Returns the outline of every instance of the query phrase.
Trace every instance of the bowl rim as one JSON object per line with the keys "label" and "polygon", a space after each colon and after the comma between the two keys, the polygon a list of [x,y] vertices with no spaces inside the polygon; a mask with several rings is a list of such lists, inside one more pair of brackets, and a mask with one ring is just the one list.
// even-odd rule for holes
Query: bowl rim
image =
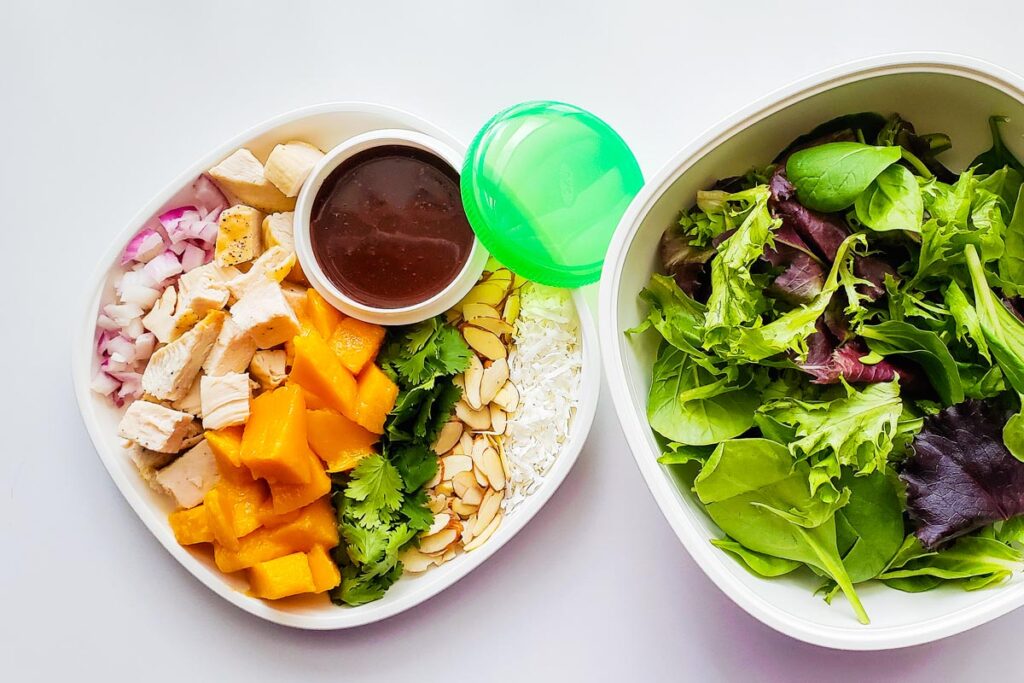
{"label": "bowl rim", "polygon": [[379,147],[398,146],[423,151],[438,158],[461,177],[466,150],[460,146],[449,144],[434,136],[416,131],[396,129],[378,129],[349,138],[327,151],[313,168],[297,197],[293,220],[295,248],[308,280],[316,290],[342,312],[369,322],[387,325],[412,324],[441,313],[458,303],[478,281],[489,257],[484,245],[474,233],[472,246],[461,269],[442,289],[421,302],[393,308],[378,307],[363,303],[351,296],[328,278],[313,249],[311,236],[313,207],[323,185],[335,170],[351,158]]}
{"label": "bowl rim", "polygon": [[443,592],[495,554],[533,519],[563,482],[577,460],[590,431],[596,411],[602,372],[595,322],[580,290],[571,292],[577,316],[582,354],[579,400],[568,439],[539,489],[531,495],[482,547],[455,560],[462,564],[450,573],[390,601],[385,599],[353,608],[332,608],[330,612],[307,614],[285,611],[233,588],[219,573],[207,571],[200,561],[176,541],[163,514],[134,490],[127,475],[114,466],[114,455],[104,445],[105,436],[95,412],[95,395],[91,390],[96,312],[110,271],[130,237],[173,196],[204,171],[242,145],[281,126],[323,114],[346,113],[378,115],[415,130],[422,131],[457,148],[459,143],[443,130],[413,114],[391,106],[353,101],[323,103],[294,109],[250,127],[207,152],[152,197],[112,238],[94,269],[79,303],[78,315],[71,341],[71,373],[78,410],[98,457],[127,503],[164,549],[197,580],[231,604],[261,619],[285,626],[310,630],[338,630],[366,625],[399,614]]}
{"label": "bowl rim", "polygon": [[1006,587],[977,604],[912,625],[885,627],[860,626],[847,628],[821,625],[780,610],[757,592],[720,568],[718,552],[695,527],[691,511],[676,504],[677,489],[650,453],[646,440],[651,428],[637,416],[628,394],[630,382],[621,359],[624,340],[617,323],[617,306],[621,277],[626,254],[643,220],[667,189],[700,159],[736,134],[786,107],[836,87],[882,75],[905,73],[937,73],[965,77],[991,86],[1024,103],[1024,79],[1006,69],[977,58],[952,53],[915,51],[893,53],[850,61],[807,76],[771,92],[715,124],[689,142],[653,175],[625,212],[612,239],[603,270],[598,300],[598,316],[604,367],[615,410],[633,457],[660,509],[691,557],[719,589],[750,615],[781,633],[811,644],[843,650],[879,650],[899,648],[929,642],[959,633],[1002,615],[1024,604],[1024,586]]}

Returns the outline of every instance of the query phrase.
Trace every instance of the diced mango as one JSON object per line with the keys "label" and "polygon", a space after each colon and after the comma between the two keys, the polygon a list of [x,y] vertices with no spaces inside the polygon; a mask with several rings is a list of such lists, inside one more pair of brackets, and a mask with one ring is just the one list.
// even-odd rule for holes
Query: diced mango
{"label": "diced mango", "polygon": [[179,544],[188,545],[212,542],[214,538],[213,533],[209,525],[206,508],[202,504],[190,509],[183,509],[172,512],[169,516],[169,523]]}
{"label": "diced mango", "polygon": [[272,528],[293,522],[301,516],[303,510],[299,509],[293,510],[287,513],[279,514],[274,512],[272,499],[268,497],[261,506],[259,513],[260,525],[265,528]]}
{"label": "diced mango", "polygon": [[373,445],[378,441],[379,436],[367,430],[351,420],[333,411],[327,410],[307,410],[307,438],[313,450],[325,464],[329,472],[339,472],[352,469],[362,457],[374,453]]}
{"label": "diced mango", "polygon": [[340,321],[329,339],[329,344],[344,366],[353,374],[359,374],[369,362],[376,357],[385,336],[385,328],[350,317]]}
{"label": "diced mango", "polygon": [[336,515],[327,495],[302,509],[296,518],[276,526],[265,526],[240,539],[238,550],[231,551],[218,543],[214,543],[214,555],[217,566],[221,571],[232,572],[297,551],[306,552],[316,545],[332,548],[338,545],[339,541]]}
{"label": "diced mango", "polygon": [[228,477],[232,474],[232,469],[242,467],[240,455],[244,425],[224,427],[219,430],[207,430],[204,434],[206,440],[217,458],[223,476]]}
{"label": "diced mango", "polygon": [[382,434],[384,430],[384,422],[389,412],[393,409],[399,390],[397,385],[381,370],[375,365],[369,363],[359,376],[358,382],[356,416],[355,421],[361,426],[373,433]]}
{"label": "diced mango", "polygon": [[341,581],[341,576],[338,568],[328,552],[322,546],[316,545],[307,554],[307,559],[311,572],[316,593],[322,593],[339,585]]}
{"label": "diced mango", "polygon": [[202,507],[206,510],[208,522],[214,538],[220,545],[230,550],[237,550],[239,546],[238,538],[234,531],[234,507],[233,502],[223,488],[215,487],[205,494]]}
{"label": "diced mango", "polygon": [[309,466],[311,474],[311,482],[304,484],[270,484],[273,512],[282,515],[310,504],[328,493],[331,488],[331,480],[323,469],[323,465],[312,451],[308,449]]}
{"label": "diced mango", "polygon": [[313,331],[294,338],[295,354],[289,380],[318,397],[331,408],[355,420],[357,386],[355,378],[341,363],[321,336]]}
{"label": "diced mango", "polygon": [[338,325],[344,318],[343,314],[331,305],[317,290],[310,288],[307,292],[307,300],[306,311],[313,326],[324,340],[330,339]]}
{"label": "diced mango", "polygon": [[264,506],[269,497],[265,483],[251,478],[247,481],[240,481],[232,482],[223,480],[217,487],[222,489],[232,502],[233,526],[233,531],[236,538],[244,537],[260,527],[263,523],[262,512]]}
{"label": "diced mango", "polygon": [[306,407],[302,390],[296,386],[284,386],[272,391],[265,392],[252,401],[250,415],[244,430],[240,454],[240,459],[251,471],[254,476],[266,479],[270,483],[302,484],[310,481],[305,414]]}
{"label": "diced mango", "polygon": [[310,566],[305,553],[297,552],[278,558],[256,564],[249,570],[250,591],[254,596],[266,599],[276,599],[316,591]]}

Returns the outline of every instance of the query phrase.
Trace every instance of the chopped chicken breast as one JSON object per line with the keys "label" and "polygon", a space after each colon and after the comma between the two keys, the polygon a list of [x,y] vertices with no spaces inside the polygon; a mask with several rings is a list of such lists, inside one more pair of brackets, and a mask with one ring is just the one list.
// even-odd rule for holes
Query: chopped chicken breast
{"label": "chopped chicken breast", "polygon": [[259,384],[262,389],[267,390],[278,387],[286,378],[286,351],[278,349],[279,350],[261,350],[256,352],[249,366],[250,374]]}
{"label": "chopped chicken breast", "polygon": [[221,212],[215,250],[215,262],[222,266],[232,266],[244,263],[256,258],[262,250],[261,226],[264,214],[252,207],[243,205],[235,205]]}
{"label": "chopped chicken breast", "polygon": [[155,482],[175,498],[178,505],[183,508],[191,508],[201,503],[205,494],[219,481],[220,476],[216,458],[207,441],[204,439],[180,457],[156,473]]}
{"label": "chopped chicken breast", "polygon": [[252,337],[238,326],[234,319],[229,317],[224,323],[213,347],[203,364],[203,369],[206,375],[217,376],[237,372],[243,372],[248,366],[256,350],[256,344]]}
{"label": "chopped chicken breast", "polygon": [[295,199],[287,197],[266,178],[263,164],[247,149],[243,148],[238,150],[208,172],[220,188],[244,203],[267,212],[292,211],[295,206]]}
{"label": "chopped chicken breast", "polygon": [[205,318],[182,336],[157,350],[151,358],[142,376],[142,387],[145,392],[161,400],[176,401],[184,397],[189,391],[217,338],[226,315],[223,311],[210,311]]}
{"label": "chopped chicken breast", "polygon": [[193,418],[190,414],[147,401],[137,400],[130,404],[119,424],[119,435],[145,448],[162,453],[175,453],[181,450],[184,440],[188,434]]}
{"label": "chopped chicken breast", "polygon": [[178,285],[179,290],[176,315],[179,319],[186,315],[193,315],[197,320],[211,310],[221,310],[227,305],[229,297],[228,280],[242,274],[235,267],[224,267],[212,262],[187,272],[179,278]]}
{"label": "chopped chicken breast", "polygon": [[265,251],[252,265],[248,272],[239,274],[227,283],[233,298],[237,300],[244,296],[245,292],[262,279],[270,279],[280,283],[289,272],[296,261],[295,253],[280,246],[274,246]]}
{"label": "chopped chicken breast", "polygon": [[283,343],[299,333],[300,327],[297,317],[285,297],[279,284],[272,280],[265,278],[253,285],[232,308],[232,316],[241,329],[250,334],[259,348],[264,349]]}
{"label": "chopped chicken breast", "polygon": [[299,141],[291,141],[284,144],[278,144],[272,151],[267,160],[264,176],[272,183],[287,197],[296,197],[305,181],[313,169],[324,155],[319,149],[307,143]]}
{"label": "chopped chicken breast", "polygon": [[249,405],[252,394],[248,373],[231,373],[215,377],[205,376],[200,378],[204,429],[213,430],[245,423],[249,416]]}
{"label": "chopped chicken breast", "polygon": [[[293,226],[294,212],[281,212],[267,215],[264,219],[262,229],[263,246],[266,250],[277,245],[294,252],[294,230]],[[285,279],[304,284],[308,283],[297,259]]]}
{"label": "chopped chicken breast", "polygon": [[171,407],[177,410],[188,413],[196,417],[202,417],[199,379],[197,378],[192,384],[188,392],[182,398],[171,403]]}

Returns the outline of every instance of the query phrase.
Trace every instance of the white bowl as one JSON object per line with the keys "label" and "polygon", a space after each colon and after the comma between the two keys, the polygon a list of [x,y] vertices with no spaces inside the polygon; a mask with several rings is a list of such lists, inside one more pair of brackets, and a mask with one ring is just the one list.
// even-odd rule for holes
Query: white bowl
{"label": "white bowl", "polygon": [[461,271],[443,290],[423,302],[401,308],[381,308],[366,305],[351,298],[327,278],[313,253],[310,236],[310,219],[315,198],[323,183],[332,172],[348,159],[364,151],[383,146],[396,146],[409,147],[432,153],[460,174],[465,156],[464,147],[446,143],[435,137],[417,131],[381,129],[353,137],[330,149],[314,168],[299,194],[294,215],[294,230],[296,251],[304,273],[317,291],[342,312],[365,321],[385,325],[403,325],[418,322],[442,313],[458,303],[477,282],[488,259],[488,253],[479,240],[475,239],[470,253]]}
{"label": "white bowl", "polygon": [[806,575],[766,579],[753,576],[708,540],[722,536],[690,491],[677,485],[668,468],[656,463],[659,452],[644,412],[657,340],[653,332],[629,341],[622,332],[638,324],[646,311],[637,296],[657,266],[657,243],[664,229],[674,222],[682,209],[693,205],[697,190],[708,188],[716,179],[744,172],[752,165],[766,163],[792,139],[833,116],[862,111],[899,112],[922,132],[949,133],[955,147],[942,158],[958,169],[991,145],[987,118],[992,114],[1005,114],[1013,119],[1003,127],[1004,137],[1020,158],[1024,152],[1024,80],[990,64],[953,55],[916,53],[880,57],[835,68],[773,93],[697,138],[650,180],[623,216],[609,250],[601,281],[599,316],[603,358],[616,410],[637,464],[662,511],[691,555],[713,582],[746,611],[773,628],[806,642],[837,648],[864,650],[902,647],[938,639],[974,627],[1024,604],[1024,580],[1018,572],[1007,585],[970,593],[954,587],[911,595],[877,584],[857,588],[872,621],[867,627],[858,624],[846,602],[840,597],[830,606],[813,593],[818,583]]}
{"label": "white bowl", "polygon": [[88,297],[82,300],[82,316],[73,335],[72,372],[77,401],[88,432],[104,466],[136,514],[173,557],[206,586],[231,603],[263,619],[292,627],[322,630],[347,628],[375,622],[406,610],[448,588],[494,554],[529,522],[564,480],[580,452],[592,424],[600,386],[600,363],[595,326],[580,292],[574,293],[573,299],[580,325],[583,355],[579,405],[568,440],[540,489],[508,516],[492,537],[478,549],[419,575],[407,575],[397,582],[382,600],[357,607],[336,607],[320,596],[269,602],[246,596],[244,580],[221,573],[207,554],[177,544],[166,518],[173,508],[170,500],[147,487],[117,437],[117,427],[122,411],[88,388],[97,365],[94,350],[95,321],[100,306],[113,300],[112,279],[117,272],[120,254],[130,237],[151,217],[182,199],[197,176],[243,145],[262,158],[281,140],[302,139],[327,150],[356,135],[384,128],[419,131],[457,148],[459,144],[443,131],[410,114],[389,107],[360,103],[333,103],[299,109],[256,126],[205,155],[144,206],[111,243],[86,289]]}

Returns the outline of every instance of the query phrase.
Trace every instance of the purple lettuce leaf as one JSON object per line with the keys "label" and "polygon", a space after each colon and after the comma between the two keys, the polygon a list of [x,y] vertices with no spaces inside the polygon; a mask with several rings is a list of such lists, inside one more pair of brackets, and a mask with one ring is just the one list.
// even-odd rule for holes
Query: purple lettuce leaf
{"label": "purple lettuce leaf", "polygon": [[861,284],[857,286],[858,293],[875,302],[887,292],[884,285],[886,274],[896,279],[897,275],[895,268],[881,259],[871,256],[859,256],[855,257],[853,270],[856,277],[865,280],[868,284]]}
{"label": "purple lettuce leaf", "polygon": [[770,294],[777,298],[781,299],[793,304],[808,304],[821,292],[824,285],[826,275],[820,262],[805,253],[788,246],[778,244],[775,251],[780,256],[778,265],[782,265],[786,256],[790,259],[784,271],[775,278],[768,288]]}
{"label": "purple lettuce leaf", "polygon": [[808,337],[808,354],[805,361],[799,364],[800,369],[813,376],[812,383],[819,384],[837,384],[841,378],[850,383],[872,383],[893,381],[898,375],[902,383],[910,379],[910,373],[888,360],[883,360],[873,365],[864,364],[861,360],[869,352],[860,340],[852,340],[840,343],[828,327],[823,317],[816,322],[816,331]]}
{"label": "purple lettuce leaf", "polygon": [[840,245],[850,233],[842,216],[817,212],[805,207],[797,201],[795,189],[786,177],[784,166],[780,166],[773,174],[769,184],[771,195],[769,205],[775,216],[781,219],[784,227],[788,226],[817,254],[830,264],[833,262]]}
{"label": "purple lettuce leaf", "polygon": [[664,231],[659,244],[659,253],[665,272],[672,276],[678,286],[690,297],[697,298],[707,284],[707,274],[705,265],[716,252],[711,248],[694,247],[690,242],[690,238],[673,229]]}
{"label": "purple lettuce leaf", "polygon": [[988,402],[969,400],[950,407],[924,420],[924,427],[913,441],[913,456],[906,460],[900,476],[907,485],[907,509],[917,537],[926,548],[933,549],[948,541],[997,521],[1004,520],[1024,513],[1024,462],[1015,459],[1003,443],[1002,432],[1008,416],[1005,411]]}

